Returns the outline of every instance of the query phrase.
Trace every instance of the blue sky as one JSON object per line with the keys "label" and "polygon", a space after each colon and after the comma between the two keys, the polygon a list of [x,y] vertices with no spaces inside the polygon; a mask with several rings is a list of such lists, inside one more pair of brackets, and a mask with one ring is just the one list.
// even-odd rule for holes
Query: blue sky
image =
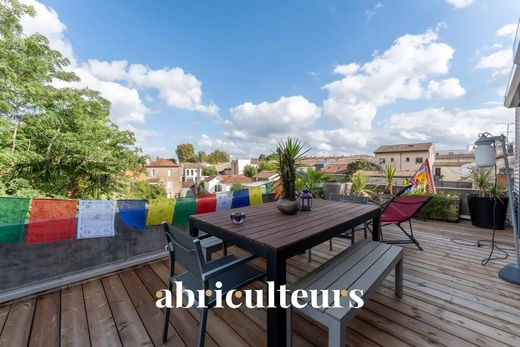
{"label": "blue sky", "polygon": [[72,60],[72,68],[83,80],[78,85],[100,90],[113,104],[111,118],[123,128],[134,130],[143,149],[152,156],[173,156],[177,143],[192,142],[198,150],[224,149],[236,157],[245,157],[270,152],[278,139],[289,135],[301,137],[315,153],[353,154],[370,153],[380,144],[409,142],[432,141],[440,148],[459,148],[472,142],[479,131],[503,132],[505,127],[494,123],[513,121],[512,112],[501,107],[512,59],[512,43],[520,11],[520,2],[512,0],[302,1],[109,1],[23,0],[36,6],[38,17],[23,21],[26,33],[39,32],[48,36],[53,47],[60,50]]}

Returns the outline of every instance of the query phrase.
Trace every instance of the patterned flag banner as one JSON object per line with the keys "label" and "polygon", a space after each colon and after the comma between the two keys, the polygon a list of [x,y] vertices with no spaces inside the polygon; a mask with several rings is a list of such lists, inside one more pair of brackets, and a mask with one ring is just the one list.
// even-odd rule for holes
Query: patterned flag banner
{"label": "patterned flag banner", "polygon": [[115,213],[115,201],[105,200],[80,200],[79,205],[78,227],[77,234],[77,239],[93,238],[100,237],[111,237],[115,235],[114,223]]}
{"label": "patterned flag banner", "polygon": [[142,231],[146,230],[146,221],[147,215],[146,204],[147,200],[119,200],[118,203],[119,213],[122,220],[125,224],[131,227]]}
{"label": "patterned flag banner", "polygon": [[233,192],[233,197],[232,204],[231,208],[236,208],[245,207],[249,206],[249,190],[247,189],[242,189]]}
{"label": "patterned flag banner", "polygon": [[0,243],[13,242],[20,242],[22,241],[25,222],[28,212],[30,200],[29,198],[8,197],[0,197]]}
{"label": "patterned flag banner", "polygon": [[63,240],[73,240],[74,238],[76,223],[76,200],[46,199],[33,199],[32,202],[29,223],[27,241],[28,244],[51,242]]}
{"label": "patterned flag banner", "polygon": [[220,193],[216,195],[216,210],[219,211],[224,210],[231,209],[232,202],[233,198],[233,193],[231,192],[223,192],[225,193]]}
{"label": "patterned flag banner", "polygon": [[410,180],[409,183],[412,186],[408,189],[411,191],[420,192],[435,193],[436,191],[434,182],[431,173],[430,164],[427,158],[421,165],[418,170]]}
{"label": "patterned flag banner", "polygon": [[149,207],[146,225],[159,225],[164,221],[168,223],[168,224],[172,224],[172,222],[176,200],[169,198],[159,198],[155,199],[149,199]]}
{"label": "patterned flag banner", "polygon": [[200,214],[212,212],[216,211],[216,206],[217,202],[216,195],[214,194],[201,194],[197,196],[196,214]]}
{"label": "patterned flag banner", "polygon": [[267,182],[265,186],[266,188],[266,193],[269,194],[274,193],[274,182],[270,181],[271,182]]}
{"label": "patterned flag banner", "polygon": [[190,216],[196,214],[197,205],[197,201],[196,197],[185,197],[183,198],[178,198],[175,208],[173,223],[175,225],[188,225]]}
{"label": "patterned flag banner", "polygon": [[250,206],[262,204],[262,189],[259,187],[254,187],[249,189],[249,204]]}

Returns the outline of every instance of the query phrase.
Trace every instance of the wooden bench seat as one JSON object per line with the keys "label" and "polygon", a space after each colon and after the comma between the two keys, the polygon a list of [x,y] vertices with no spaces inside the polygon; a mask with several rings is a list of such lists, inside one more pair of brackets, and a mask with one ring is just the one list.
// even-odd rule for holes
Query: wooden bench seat
{"label": "wooden bench seat", "polygon": [[[372,293],[395,266],[395,292],[398,297],[402,297],[403,289],[403,253],[401,247],[386,244],[368,240],[362,240],[337,255],[299,280],[290,287],[290,293],[296,289],[311,290],[329,290],[329,303],[331,307],[334,297],[332,291],[345,289],[349,292],[354,289],[360,289],[364,291],[362,297],[366,304]],[[344,340],[345,328],[348,323],[356,314],[358,309],[349,307],[349,295],[340,299],[341,308],[315,308],[310,305],[311,298],[300,299],[299,303],[309,303],[303,308],[293,308],[287,310],[288,338],[288,346],[292,344],[292,322],[292,309],[296,309],[311,318],[328,327],[329,331],[329,346],[344,346]],[[322,302],[321,293],[318,297],[318,303]]]}

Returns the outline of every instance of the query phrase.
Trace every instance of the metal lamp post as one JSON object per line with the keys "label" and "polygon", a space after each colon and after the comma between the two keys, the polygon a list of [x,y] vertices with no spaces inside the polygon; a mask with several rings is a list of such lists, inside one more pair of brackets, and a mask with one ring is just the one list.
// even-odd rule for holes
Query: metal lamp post
{"label": "metal lamp post", "polygon": [[513,228],[514,239],[516,258],[516,263],[510,263],[503,267],[499,272],[499,277],[508,282],[520,285],[520,264],[519,235],[518,226],[520,223],[519,218],[520,214],[518,214],[514,205],[513,184],[509,168],[506,144],[506,137],[502,134],[498,136],[493,136],[488,133],[479,134],[479,138],[475,143],[475,161],[477,167],[487,167],[494,166],[496,162],[496,142],[501,143],[504,159],[506,174],[509,201],[513,203],[510,204],[511,217]]}

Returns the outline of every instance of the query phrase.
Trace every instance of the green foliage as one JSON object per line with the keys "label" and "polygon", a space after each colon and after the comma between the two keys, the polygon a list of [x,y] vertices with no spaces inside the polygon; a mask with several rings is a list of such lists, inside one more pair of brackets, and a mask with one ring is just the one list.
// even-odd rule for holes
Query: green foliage
{"label": "green foliage", "polygon": [[208,166],[203,168],[202,169],[202,175],[205,176],[210,176],[217,175],[218,173],[216,168],[212,166]]}
{"label": "green foliage", "polygon": [[147,182],[140,181],[138,182],[130,182],[126,190],[122,196],[123,199],[153,199],[167,196],[165,188],[161,185],[157,184],[151,184]]}
{"label": "green foliage", "polygon": [[310,169],[305,172],[305,174],[297,178],[297,191],[300,192],[304,189],[308,189],[312,193],[314,197],[320,197],[321,184],[324,182],[329,182],[332,178],[331,176],[318,170]]}
{"label": "green foliage", "polygon": [[71,198],[96,198],[117,196],[123,190],[127,180],[125,172],[145,162],[139,150],[134,147],[135,139],[132,132],[119,130],[109,119],[110,103],[97,92],[89,89],[57,88],[53,81],[67,82],[80,80],[75,74],[64,70],[69,63],[60,53],[49,48],[47,39],[39,34],[24,36],[21,31],[20,17],[25,14],[34,14],[33,10],[14,0],[5,0],[0,3],[0,179],[8,189],[7,193],[12,195],[23,194],[30,196],[65,196]]}
{"label": "green foliage", "polygon": [[205,163],[207,160],[207,155],[205,151],[199,151],[197,155],[197,161],[200,163]]}
{"label": "green foliage", "polygon": [[282,188],[282,197],[289,199],[296,199],[296,169],[297,165],[305,154],[309,151],[309,149],[305,150],[304,145],[299,139],[287,138],[287,140],[278,142],[278,147],[277,151],[278,155],[278,167]]}
{"label": "green foliage", "polygon": [[216,150],[212,152],[207,156],[207,162],[211,164],[216,164],[229,162],[230,160],[229,154],[221,150]]}
{"label": "green foliage", "polygon": [[494,196],[493,193],[496,193],[496,189],[494,179],[494,174],[492,168],[488,168],[472,167],[470,173],[470,177],[473,183],[474,188],[479,189],[479,196],[483,197],[486,196]]}
{"label": "green foliage", "polygon": [[348,182],[352,179],[353,175],[359,170],[373,171],[377,171],[381,170],[380,166],[368,161],[360,159],[353,162],[347,165],[346,175],[345,180]]}
{"label": "green foliage", "polygon": [[352,176],[351,181],[352,185],[351,190],[351,194],[357,196],[369,196],[371,195],[371,191],[368,187],[368,178],[365,174],[361,173],[357,173]]}
{"label": "green foliage", "polygon": [[268,160],[263,160],[259,162],[258,172],[267,171],[277,171],[278,169],[277,163],[276,161]]}
{"label": "green foliage", "polygon": [[181,144],[177,145],[176,152],[176,154],[178,158],[180,163],[193,162],[197,162],[197,156],[195,153],[194,146],[190,143],[184,143],[186,144]]}
{"label": "green foliage", "polygon": [[231,191],[236,191],[244,189],[244,186],[242,184],[238,183],[234,183],[230,188]]}
{"label": "green foliage", "polygon": [[432,194],[422,193],[408,193],[405,195],[418,196],[432,196],[431,200],[423,206],[417,215],[417,218],[424,220],[429,219],[434,219],[438,220],[451,221],[455,222],[459,220],[460,212],[460,196],[443,193]]}
{"label": "green foliage", "polygon": [[258,170],[254,167],[250,165],[245,165],[243,170],[244,176],[248,177],[252,177],[257,174]]}
{"label": "green foliage", "polygon": [[385,189],[388,193],[392,195],[393,193],[394,175],[395,177],[396,170],[395,166],[391,165],[387,165],[385,164],[381,169],[381,170],[385,177],[387,184]]}

